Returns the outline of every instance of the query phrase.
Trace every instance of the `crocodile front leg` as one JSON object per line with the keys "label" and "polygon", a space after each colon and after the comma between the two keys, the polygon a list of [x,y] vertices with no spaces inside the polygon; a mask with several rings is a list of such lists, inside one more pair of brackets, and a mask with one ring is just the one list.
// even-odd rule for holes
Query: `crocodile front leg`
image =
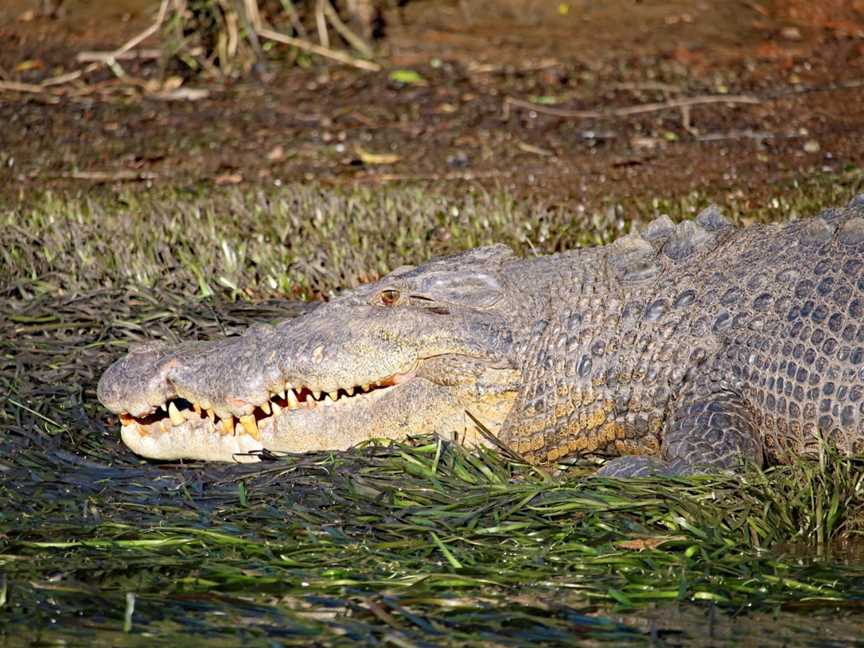
{"label": "crocodile front leg", "polygon": [[674,410],[662,440],[661,457],[637,456],[625,456],[610,461],[597,473],[601,476],[614,477],[673,476],[734,471],[749,463],[762,465],[764,453],[754,414],[743,397],[731,390],[721,389],[702,396],[685,396]]}

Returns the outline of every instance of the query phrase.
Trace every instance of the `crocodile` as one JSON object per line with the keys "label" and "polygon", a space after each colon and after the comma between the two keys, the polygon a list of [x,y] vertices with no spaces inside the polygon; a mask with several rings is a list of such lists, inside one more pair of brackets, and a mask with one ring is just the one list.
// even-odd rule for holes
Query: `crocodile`
{"label": "crocodile", "polygon": [[155,342],[133,348],[102,374],[97,398],[120,419],[122,440],[135,452],[147,458],[255,461],[275,451],[341,450],[372,438],[399,439],[426,432],[469,445],[494,443],[535,464],[553,464],[588,455],[608,458],[600,473],[612,476],[675,475],[722,471],[818,455],[829,444],[845,455],[864,452],[864,198],[863,194],[844,207],[828,209],[815,216],[779,224],[732,225],[714,205],[677,225],[664,215],[606,245],[522,259],[504,245],[487,246],[395,270],[378,281],[352,289],[298,317],[272,324],[256,324],[240,335],[171,345]]}

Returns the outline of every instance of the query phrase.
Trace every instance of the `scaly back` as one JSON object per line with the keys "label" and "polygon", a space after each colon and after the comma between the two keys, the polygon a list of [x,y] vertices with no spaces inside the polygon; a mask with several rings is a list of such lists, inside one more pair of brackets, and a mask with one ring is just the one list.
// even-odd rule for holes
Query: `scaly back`
{"label": "scaly back", "polygon": [[675,225],[667,218],[656,219],[641,231],[602,248],[558,255],[560,279],[551,282],[545,314],[534,322],[523,356],[523,388],[502,433],[502,441],[536,461],[552,461],[570,454],[594,452],[609,454],[657,454],[671,413],[685,394],[719,389],[739,394],[764,432],[766,451],[781,458],[787,451],[811,452],[820,438],[827,438],[849,453],[864,447],[864,316],[864,199],[859,198],[846,208],[827,210],[812,220],[735,229],[712,206],[694,220]]}

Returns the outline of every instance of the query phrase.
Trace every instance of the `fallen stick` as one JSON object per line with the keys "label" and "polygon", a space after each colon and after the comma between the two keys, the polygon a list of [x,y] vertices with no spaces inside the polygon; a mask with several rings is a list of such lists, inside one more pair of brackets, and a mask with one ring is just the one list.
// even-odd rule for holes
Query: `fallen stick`
{"label": "fallen stick", "polygon": [[329,34],[327,28],[327,24],[324,12],[323,4],[322,0],[318,0],[316,4],[315,19],[316,17],[316,25],[319,36],[319,40],[322,46],[329,49],[330,45]]}
{"label": "fallen stick", "polygon": [[530,102],[510,97],[504,99],[504,116],[508,118],[510,106],[530,110],[539,113],[565,118],[590,118],[619,117],[650,113],[671,109],[688,107],[700,105],[724,103],[731,104],[758,104],[762,101],[755,97],[747,95],[703,95],[692,97],[606,110],[601,111],[587,110],[570,110],[535,104]]}
{"label": "fallen stick", "polygon": [[363,182],[367,181],[372,182],[415,181],[467,181],[479,179],[486,179],[508,177],[512,176],[514,172],[507,170],[492,170],[490,171],[474,171],[421,174],[408,174],[386,173],[377,174],[373,173],[360,174],[354,177],[349,181]]}
{"label": "fallen stick", "polygon": [[210,93],[207,89],[195,88],[177,88],[173,90],[153,92],[145,94],[147,98],[165,101],[198,101],[209,97]]}
{"label": "fallen stick", "polygon": [[[78,53],[76,60],[80,63],[90,63],[82,70],[78,70],[46,79],[39,84],[32,84],[9,81],[0,81],[0,91],[40,94],[56,96],[57,92],[48,90],[49,87],[62,85],[79,78],[103,65],[109,67],[119,79],[130,79],[117,61],[147,60],[161,57],[161,51],[157,49],[133,49],[157,32],[165,20],[171,0],[161,0],[155,22],[115,50],[105,52],[85,51]],[[252,27],[252,34],[330,59],[360,69],[376,72],[382,69],[379,64],[354,57],[346,53],[277,32],[264,26],[255,0],[246,0],[245,5]],[[346,40],[359,49],[366,44],[343,25],[337,25],[338,17],[330,2],[318,2],[321,13],[329,10],[331,20]],[[202,99],[205,91],[190,91],[190,97],[184,97],[179,93],[158,97],[173,100],[184,98]],[[369,48],[363,48],[367,53]]]}
{"label": "fallen stick", "polygon": [[101,64],[111,66],[121,57],[158,31],[166,17],[169,4],[169,0],[162,0],[159,9],[156,20],[147,28],[129,40],[120,47],[112,51],[103,53],[97,61],[88,66],[87,71],[91,71],[97,68]]}
{"label": "fallen stick", "polygon": [[98,171],[79,171],[61,175],[61,177],[78,180],[95,181],[99,182],[122,181],[141,181],[152,180],[158,178],[157,174],[150,172],[126,171],[116,171],[112,172]]}
{"label": "fallen stick", "polygon": [[40,86],[46,87],[56,85],[62,85],[81,77],[83,73],[81,70],[76,70],[71,72],[48,78],[40,82]]}
{"label": "fallen stick", "polygon": [[79,52],[76,56],[76,61],[80,63],[88,63],[97,62],[104,63],[110,58],[121,61],[138,60],[149,60],[158,59],[162,54],[161,50],[157,49],[141,49],[137,50],[131,50],[121,53],[113,52],[85,51]]}
{"label": "fallen stick", "polygon": [[342,38],[363,56],[372,58],[372,51],[366,42],[356,34],[349,29],[347,25],[343,22],[329,0],[321,0],[323,11],[325,16]]}
{"label": "fallen stick", "polygon": [[4,90],[23,93],[46,93],[46,89],[42,85],[25,83],[10,81],[0,81],[0,91]]}
{"label": "fallen stick", "polygon": [[293,37],[263,27],[256,30],[259,36],[263,38],[291,46],[327,58],[331,59],[350,66],[369,71],[377,72],[381,70],[381,66],[376,63],[356,58],[345,53],[318,45],[311,42]]}
{"label": "fallen stick", "polygon": [[[307,40],[296,38],[273,30],[265,26],[257,9],[257,0],[246,0],[247,13],[255,33],[260,37],[284,44],[334,60],[347,65],[366,70],[376,72],[381,70],[381,66],[375,63],[354,57],[346,53],[338,51],[322,45],[317,45]],[[319,0],[318,7],[323,17],[323,4]]]}

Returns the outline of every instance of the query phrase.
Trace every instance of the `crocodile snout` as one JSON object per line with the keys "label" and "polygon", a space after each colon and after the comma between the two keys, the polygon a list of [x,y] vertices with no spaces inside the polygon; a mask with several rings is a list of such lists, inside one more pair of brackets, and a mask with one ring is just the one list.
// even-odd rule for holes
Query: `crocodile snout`
{"label": "crocodile snout", "polygon": [[145,416],[153,412],[176,393],[168,378],[169,373],[177,368],[181,362],[177,349],[169,350],[165,345],[158,343],[134,346],[127,355],[110,366],[100,379],[97,388],[97,397],[104,406],[115,413],[136,416]]}

